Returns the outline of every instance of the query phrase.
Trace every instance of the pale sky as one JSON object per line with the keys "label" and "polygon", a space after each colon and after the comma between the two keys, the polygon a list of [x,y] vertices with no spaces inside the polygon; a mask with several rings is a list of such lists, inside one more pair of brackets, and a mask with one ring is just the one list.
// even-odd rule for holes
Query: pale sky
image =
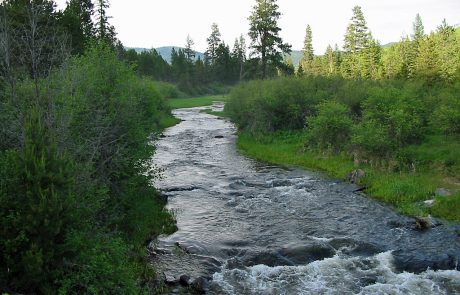
{"label": "pale sky", "polygon": [[[328,44],[342,46],[347,25],[352,15],[352,8],[356,5],[361,6],[366,20],[373,36],[383,44],[400,40],[401,36],[412,33],[412,24],[418,12],[421,16],[426,32],[434,31],[444,18],[452,25],[460,24],[460,0],[309,0],[277,0],[282,15],[278,23],[282,30],[280,34],[284,41],[290,43],[293,49],[298,50],[302,49],[307,23],[312,27],[315,54],[323,54]],[[119,38],[126,47],[135,47],[154,48],[164,46],[184,46],[187,35],[191,36],[195,43],[194,49],[203,52],[207,48],[206,39],[210,34],[213,21],[218,24],[223,40],[232,47],[236,37],[243,33],[248,40],[249,23],[247,19],[256,0],[160,0],[111,0],[108,14],[113,17],[110,22],[115,26]],[[66,0],[57,0],[59,9],[65,7]]]}

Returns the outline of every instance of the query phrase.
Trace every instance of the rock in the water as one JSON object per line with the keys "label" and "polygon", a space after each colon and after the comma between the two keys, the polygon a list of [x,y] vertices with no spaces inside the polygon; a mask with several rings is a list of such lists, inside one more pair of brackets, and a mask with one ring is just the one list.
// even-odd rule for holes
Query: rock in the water
{"label": "rock in the water", "polygon": [[166,272],[164,272],[163,275],[164,275],[164,279],[165,283],[173,285],[178,283],[180,281],[178,280],[172,275]]}
{"label": "rock in the water", "polygon": [[436,200],[427,200],[423,202],[426,207],[432,207],[434,205],[435,201]]}
{"label": "rock in the water", "polygon": [[438,270],[452,270],[456,269],[459,270],[459,265],[456,263],[459,258],[457,253],[445,253],[441,252],[437,253],[426,253],[414,251],[409,251],[400,249],[392,252],[394,260],[393,263],[397,271],[404,271],[418,274],[427,270],[427,269]]}
{"label": "rock in the water", "polygon": [[206,278],[200,277],[198,277],[193,281],[191,285],[194,290],[202,294],[205,294],[209,289],[209,282]]}
{"label": "rock in the water", "polygon": [[217,139],[220,139],[225,137],[222,135],[218,135],[214,137]]}
{"label": "rock in the water", "polygon": [[443,197],[448,197],[452,195],[452,192],[449,190],[445,188],[438,188],[437,190],[436,188],[435,195]]}
{"label": "rock in the water", "polygon": [[180,284],[184,285],[185,286],[186,286],[190,285],[190,281],[191,279],[189,275],[185,274],[184,274],[180,276],[179,280]]}
{"label": "rock in the water", "polygon": [[365,171],[361,170],[360,168],[349,173],[347,176],[348,181],[352,182],[350,183],[358,184],[360,183],[360,179],[364,177],[366,175]]}
{"label": "rock in the water", "polygon": [[419,230],[426,230],[432,228],[434,224],[430,217],[416,217],[415,224],[416,229]]}

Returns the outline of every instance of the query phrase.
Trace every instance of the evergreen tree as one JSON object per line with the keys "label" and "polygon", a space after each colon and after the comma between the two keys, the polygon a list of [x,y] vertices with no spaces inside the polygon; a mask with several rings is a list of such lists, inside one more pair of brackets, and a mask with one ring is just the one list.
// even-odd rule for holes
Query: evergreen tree
{"label": "evergreen tree", "polygon": [[222,83],[226,83],[227,84],[233,82],[232,73],[232,65],[230,51],[230,47],[223,42],[218,45],[216,49],[216,56],[214,66],[215,72],[215,76],[216,80]]}
{"label": "evergreen tree", "polygon": [[211,29],[211,34],[207,39],[208,47],[205,54],[205,62],[208,64],[213,65],[216,58],[216,51],[218,47],[221,42],[221,34],[219,30],[217,23],[213,23]]}
{"label": "evergreen tree", "polygon": [[262,70],[262,78],[268,78],[268,66],[276,67],[282,64],[283,58],[283,54],[290,53],[291,49],[290,45],[283,42],[282,38],[278,35],[282,28],[279,28],[277,23],[281,14],[278,10],[278,6],[275,0],[256,0],[256,4],[253,9],[249,18],[250,26],[249,35],[251,39],[251,47],[253,50],[253,54],[260,57]]}
{"label": "evergreen tree", "polygon": [[72,49],[72,54],[82,54],[85,50],[87,44],[94,36],[94,25],[92,21],[92,17],[94,13],[94,6],[91,0],[70,0],[67,5],[60,20],[61,25],[64,27],[71,37]]}
{"label": "evergreen tree", "polygon": [[381,78],[382,74],[381,69],[381,47],[378,41],[370,40],[369,47],[361,51],[360,55],[361,77],[369,79],[369,78],[376,79]]}
{"label": "evergreen tree", "polygon": [[326,75],[330,76],[335,74],[336,70],[336,66],[335,61],[334,52],[331,46],[329,44],[326,50],[325,55],[327,66],[326,71]]}
{"label": "evergreen tree", "polygon": [[416,71],[415,66],[415,61],[417,57],[418,53],[418,45],[414,42],[412,42],[408,36],[406,36],[400,42],[401,46],[400,50],[402,58],[403,63],[402,68],[402,73],[401,77],[408,78],[414,77],[416,73],[414,72]]}
{"label": "evergreen tree", "polygon": [[97,0],[96,5],[97,16],[96,33],[97,38],[101,41],[111,45],[115,47],[116,41],[116,34],[115,29],[109,22],[110,16],[108,16],[106,11],[110,6],[109,0]]}
{"label": "evergreen tree", "polygon": [[399,79],[403,78],[403,79],[407,78],[407,73],[405,74],[403,73],[404,65],[404,54],[403,49],[402,42],[398,42],[390,46],[385,50],[385,54],[382,55],[382,65],[385,78],[390,79]]}
{"label": "evergreen tree", "polygon": [[455,28],[452,26],[448,25],[448,24],[445,18],[443,20],[440,26],[437,27],[437,31],[436,32],[440,35],[443,40],[448,40],[455,32]]}
{"label": "evergreen tree", "polygon": [[355,53],[361,50],[369,47],[369,43],[372,38],[367,26],[363,13],[360,6],[355,6],[353,9],[353,15],[347,29],[344,40],[344,50],[348,53]]}
{"label": "evergreen tree", "polygon": [[245,39],[243,35],[241,35],[240,38],[236,38],[235,41],[232,53],[232,57],[236,62],[237,65],[238,79],[240,82],[243,78],[244,74],[244,66],[246,59],[246,43]]}
{"label": "evergreen tree", "polygon": [[192,63],[195,58],[195,54],[196,54],[192,47],[193,47],[194,43],[193,39],[189,36],[191,35],[187,35],[186,44],[184,51],[185,56],[188,61]]}
{"label": "evergreen tree", "polygon": [[412,40],[418,42],[425,36],[423,23],[422,22],[421,16],[417,13],[416,17],[413,23],[413,31]]}
{"label": "evergreen tree", "polygon": [[302,64],[299,64],[298,68],[296,72],[296,75],[299,77],[305,76],[303,75],[305,74],[303,69]]}
{"label": "evergreen tree", "polygon": [[8,168],[8,178],[0,180],[0,244],[0,260],[4,269],[8,269],[7,276],[7,284],[19,291],[30,293],[52,294],[56,290],[52,289],[57,276],[62,275],[57,270],[62,268],[63,261],[75,254],[66,243],[67,235],[78,226],[78,217],[72,209],[76,209],[72,192],[74,188],[74,179],[71,171],[72,163],[67,156],[58,151],[57,144],[50,131],[45,125],[43,112],[38,107],[33,107],[26,122],[24,138],[24,146],[22,151],[12,154]]}
{"label": "evergreen tree", "polygon": [[436,36],[432,33],[431,35],[425,38],[418,40],[418,54],[415,60],[414,68],[415,70],[415,77],[423,79],[432,82],[436,81],[439,77],[440,68],[439,67],[438,57],[438,53],[436,49]]}
{"label": "evergreen tree", "polygon": [[314,54],[312,42],[312,31],[310,25],[307,25],[305,37],[304,42],[304,46],[302,50],[303,54],[303,56],[300,63],[301,63],[305,72],[305,73],[309,73],[312,65],[313,57],[314,59]]}
{"label": "evergreen tree", "polygon": [[455,30],[453,26],[448,25],[445,19],[444,19],[441,25],[437,28],[436,42],[436,46],[439,65],[439,74],[443,80],[452,81],[457,78],[460,73],[460,55],[458,54],[460,51],[460,36],[457,34],[455,34]]}

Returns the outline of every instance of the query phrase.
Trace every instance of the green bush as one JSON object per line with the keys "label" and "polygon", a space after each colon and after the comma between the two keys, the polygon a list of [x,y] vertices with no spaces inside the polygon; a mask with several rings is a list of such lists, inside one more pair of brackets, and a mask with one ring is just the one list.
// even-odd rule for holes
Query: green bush
{"label": "green bush", "polygon": [[[2,104],[8,112],[5,117],[16,118],[12,127],[2,125],[2,134],[20,133],[0,149],[0,262],[0,289],[13,293],[64,294],[136,294],[141,292],[140,279],[146,271],[144,244],[155,235],[176,230],[174,218],[164,207],[150,183],[160,172],[148,164],[154,152],[154,146],[150,144],[152,133],[161,132],[161,125],[170,114],[168,103],[157,91],[153,81],[138,78],[131,68],[119,60],[115,52],[103,45],[95,45],[83,56],[71,58],[64,66],[39,83],[40,93],[36,95],[32,84],[26,79],[17,85],[17,96],[15,100],[2,97]],[[28,119],[22,124],[21,116]]]}
{"label": "green bush", "polygon": [[322,103],[318,107],[318,112],[317,116],[307,118],[307,143],[309,146],[321,149],[332,150],[337,153],[345,149],[350,141],[352,131],[353,123],[349,115],[349,107],[335,101],[327,101]]}
{"label": "green bush", "polygon": [[75,254],[66,247],[65,239],[68,233],[79,226],[78,211],[75,211],[74,178],[73,164],[69,157],[58,151],[53,136],[45,126],[42,113],[33,107],[25,127],[25,140],[23,150],[18,152],[7,152],[3,156],[5,170],[0,181],[2,190],[0,197],[0,243],[2,267],[9,285],[16,290],[28,291],[35,290],[41,293],[50,293],[53,289],[53,284],[57,277],[56,269],[60,268],[63,259],[70,258]]}

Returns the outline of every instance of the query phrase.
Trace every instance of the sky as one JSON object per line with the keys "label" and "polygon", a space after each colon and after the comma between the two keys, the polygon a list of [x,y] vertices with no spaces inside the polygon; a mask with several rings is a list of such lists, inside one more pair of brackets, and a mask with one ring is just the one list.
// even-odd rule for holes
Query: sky
{"label": "sky", "polygon": [[[399,41],[401,37],[412,33],[412,24],[418,12],[421,16],[426,33],[434,31],[444,18],[452,25],[460,24],[460,0],[278,0],[279,10],[282,14],[278,23],[281,29],[280,35],[284,41],[292,45],[292,49],[299,50],[303,47],[306,25],[310,25],[312,29],[315,54],[323,54],[327,46],[337,44],[341,48],[346,28],[352,16],[352,8],[356,5],[361,6],[369,28],[376,39],[382,44]],[[242,34],[248,39],[249,23],[247,19],[256,1],[252,0],[140,0],[111,0],[108,14],[112,17],[111,22],[115,27],[119,38],[126,47],[156,48],[163,46],[185,46],[187,35],[191,36],[195,44],[193,49],[204,52],[207,46],[206,39],[210,34],[212,23],[217,23],[224,41],[232,47],[236,38]],[[64,8],[66,0],[57,0],[58,8]]]}

